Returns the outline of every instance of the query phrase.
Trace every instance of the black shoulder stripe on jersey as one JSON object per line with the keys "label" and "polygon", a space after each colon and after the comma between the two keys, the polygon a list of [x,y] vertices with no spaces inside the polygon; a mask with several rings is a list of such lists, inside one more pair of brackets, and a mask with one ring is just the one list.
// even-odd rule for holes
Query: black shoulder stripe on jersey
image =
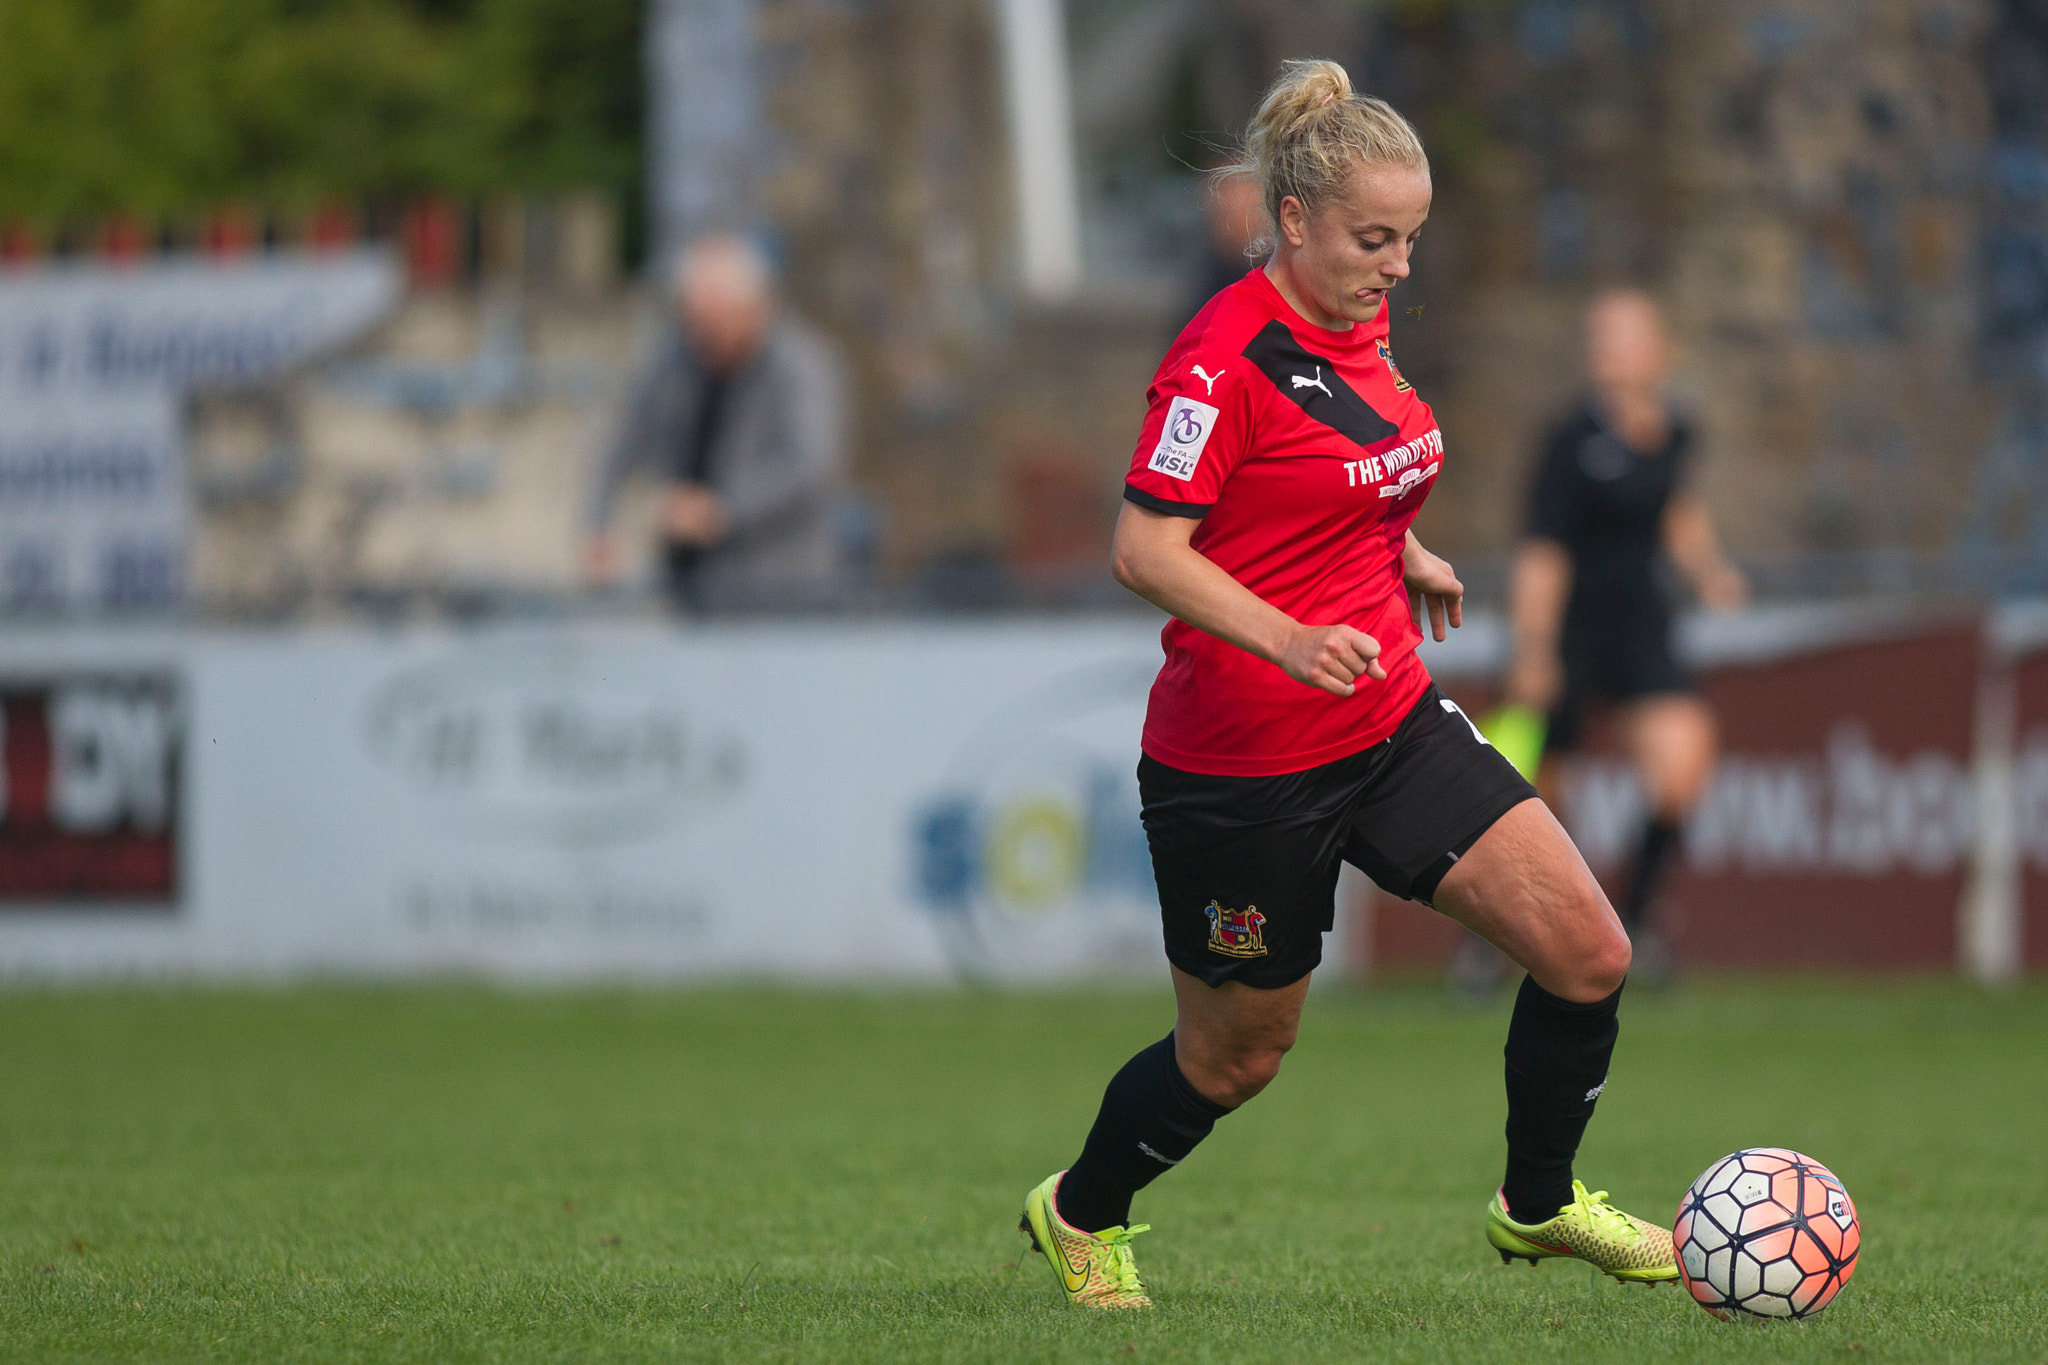
{"label": "black shoulder stripe on jersey", "polygon": [[1213,508],[1213,504],[1178,502],[1164,499],[1127,484],[1123,495],[1125,500],[1154,512],[1193,519],[1202,519]]}
{"label": "black shoulder stripe on jersey", "polygon": [[1263,371],[1282,395],[1297,404],[1308,417],[1333,429],[1364,448],[1399,434],[1399,427],[1385,418],[1337,375],[1335,363],[1304,348],[1285,325],[1278,320],[1269,321],[1241,353]]}

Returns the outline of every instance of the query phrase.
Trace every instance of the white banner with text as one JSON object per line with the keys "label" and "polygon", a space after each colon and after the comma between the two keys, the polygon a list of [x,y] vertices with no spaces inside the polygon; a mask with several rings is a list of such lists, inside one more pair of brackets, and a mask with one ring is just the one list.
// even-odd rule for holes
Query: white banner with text
{"label": "white banner with text", "polygon": [[287,370],[353,340],[385,315],[399,296],[398,269],[384,252],[285,254],[232,262],[190,261],[143,265],[66,265],[0,278],[0,600],[17,607],[129,610],[167,606],[181,593],[191,510],[182,441],[183,401],[193,390],[238,388],[275,379]]}
{"label": "white banner with text", "polygon": [[[1133,777],[1145,698],[1158,659],[1157,630],[1142,620],[1075,625],[763,626],[680,632],[656,626],[382,636],[367,633],[114,635],[20,632],[0,642],[0,689],[23,752],[9,824],[0,824],[0,971],[37,974],[478,971],[519,975],[682,974],[1029,978],[1158,968],[1158,926]],[[124,879],[104,871],[118,853],[138,869]]]}

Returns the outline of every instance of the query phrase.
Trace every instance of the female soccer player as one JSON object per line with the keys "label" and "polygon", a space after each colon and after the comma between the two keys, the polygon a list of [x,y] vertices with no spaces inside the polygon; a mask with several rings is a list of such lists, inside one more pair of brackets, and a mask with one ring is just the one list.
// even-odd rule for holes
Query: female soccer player
{"label": "female soccer player", "polygon": [[1267,263],[1218,295],[1183,331],[1157,372],[1114,543],[1118,580],[1172,614],[1144,729],[1139,779],[1178,1011],[1174,1031],[1130,1060],[1111,1081],[1078,1160],[1028,1193],[1022,1224],[1072,1300],[1108,1309],[1150,1306],[1131,1256],[1133,1194],[1186,1157],[1219,1120],[1266,1088],[1291,1044],[1332,911],[1339,859],[1352,862],[1390,892],[1428,903],[1487,937],[1528,969],[1506,1042],[1507,1176],[1486,1213],[1486,1236],[1503,1257],[1577,1256],[1624,1280],[1674,1279],[1670,1234],[1621,1212],[1573,1179],[1572,1159],[1606,1077],[1630,944],[1572,843],[1528,784],[1435,688],[1416,654],[1424,610],[1437,637],[1460,623],[1462,588],[1450,566],[1425,550],[1408,529],[1446,453],[1431,411],[1395,368],[1388,346],[1388,294],[1405,276],[1433,191],[1416,132],[1384,102],[1354,94],[1340,65],[1290,62],[1248,128],[1245,171],[1259,179],[1277,240]]}
{"label": "female soccer player", "polygon": [[1715,722],[1671,650],[1672,615],[1657,568],[1666,554],[1710,609],[1738,608],[1747,594],[1743,577],[1721,554],[1703,502],[1683,487],[1690,432],[1667,399],[1673,352],[1655,301],[1636,291],[1614,291],[1597,297],[1585,316],[1591,399],[1551,431],[1532,485],[1526,540],[1515,561],[1510,591],[1515,648],[1507,689],[1509,702],[1547,716],[1542,749],[1546,755],[1575,747],[1589,703],[1609,702],[1646,794],[1646,818],[1619,914],[1634,943],[1637,975],[1661,978],[1670,972],[1669,951],[1647,916],[1681,829],[1711,778],[1716,748]]}

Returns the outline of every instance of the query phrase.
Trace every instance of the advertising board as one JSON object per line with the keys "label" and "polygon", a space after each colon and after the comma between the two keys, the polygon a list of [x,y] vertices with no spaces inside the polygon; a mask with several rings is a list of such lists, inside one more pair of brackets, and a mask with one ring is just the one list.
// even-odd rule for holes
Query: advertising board
{"label": "advertising board", "polygon": [[161,672],[128,672],[0,679],[0,912],[27,906],[125,906],[164,910],[175,908],[177,892],[177,776],[180,740],[177,679]]}
{"label": "advertising board", "polygon": [[356,337],[385,314],[398,297],[398,272],[384,253],[369,251],[326,255],[277,255],[244,261],[109,265],[68,264],[0,277],[0,601],[19,606],[131,610],[166,606],[181,593],[192,506],[182,443],[183,400],[196,389],[230,389],[263,382]]}
{"label": "advertising board", "polygon": [[2012,761],[2009,774],[2011,813],[2011,858],[2016,865],[2013,892],[2017,901],[2017,942],[2010,946],[2022,969],[2032,972],[2048,971],[2048,609],[2038,605],[2009,613],[2003,657],[2005,700],[2009,706]]}
{"label": "advertising board", "polygon": [[[785,623],[680,629],[658,623],[398,632],[13,630],[0,637],[0,972],[45,975],[480,972],[516,977],[612,975],[1026,981],[1159,971],[1158,920],[1133,776],[1146,695],[1159,657],[1155,622],[1133,617],[1076,622]],[[1827,634],[1794,620],[1763,650],[1767,615],[1751,615],[1695,656],[1727,744],[1714,787],[1692,824],[1665,913],[1685,961],[1708,966],[1947,968],[1958,962],[1958,910],[1989,825],[1976,797],[1979,634],[1974,624],[1884,621],[1869,631]],[[1559,784],[1565,823],[1610,879],[1625,863],[1642,799],[1609,734],[1599,734]],[[1372,906],[1358,944],[1374,966],[1439,965],[1457,931],[1424,908],[1368,895],[1353,876],[1339,887],[1343,909]],[[1426,651],[1433,672],[1475,714],[1498,663],[1499,630],[1480,620],[1460,642]],[[2038,879],[2048,839],[2048,710],[2023,744],[2016,823]],[[1340,936],[1325,961],[1357,961]]]}
{"label": "advertising board", "polygon": [[[1958,907],[1967,889],[1977,837],[1974,731],[1983,649],[1977,623],[1905,618],[1849,631],[1793,630],[1766,649],[1732,629],[1693,652],[1701,690],[1721,725],[1722,755],[1708,793],[1686,827],[1682,856],[1657,914],[1682,961],[1704,967],[1950,968],[1957,960]],[[1559,816],[1611,894],[1618,892],[1643,818],[1643,794],[1611,724],[1595,722],[1584,750],[1557,765]],[[1376,966],[1435,967],[1447,960],[1460,931],[1424,909],[1380,897],[1372,908],[1371,962]],[[1470,708],[1490,703],[1484,676],[1449,684]]]}
{"label": "advertising board", "polygon": [[[1157,925],[1133,779],[1145,693],[1158,653],[1156,626],[1140,619],[1083,625],[765,626],[680,631],[659,625],[389,635],[170,633],[120,668],[123,636],[102,636],[95,657],[67,665],[101,725],[130,727],[103,761],[126,775],[124,822],[89,837],[158,837],[173,852],[175,915],[80,920],[67,900],[0,917],[0,970],[44,973],[478,970],[513,975],[640,974],[1019,979],[1158,970]],[[164,698],[164,792],[155,808],[135,754],[150,732],[134,708]],[[64,656],[62,645],[20,634],[0,642],[0,669]]]}

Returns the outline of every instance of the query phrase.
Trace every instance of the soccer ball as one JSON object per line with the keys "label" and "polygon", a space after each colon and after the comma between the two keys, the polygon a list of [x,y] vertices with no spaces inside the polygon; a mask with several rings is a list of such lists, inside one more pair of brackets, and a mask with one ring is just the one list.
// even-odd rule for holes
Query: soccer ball
{"label": "soccer ball", "polygon": [[1824,1165],[1798,1152],[1774,1147],[1740,1150],[1714,1163],[1693,1183],[1681,1201],[1672,1235],[1683,1282],[1699,1305],[1717,1317],[1806,1318],[1822,1312],[1852,1275],[1860,1246],[1860,1229],[1854,1205],[1842,1184]]}

